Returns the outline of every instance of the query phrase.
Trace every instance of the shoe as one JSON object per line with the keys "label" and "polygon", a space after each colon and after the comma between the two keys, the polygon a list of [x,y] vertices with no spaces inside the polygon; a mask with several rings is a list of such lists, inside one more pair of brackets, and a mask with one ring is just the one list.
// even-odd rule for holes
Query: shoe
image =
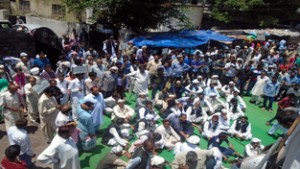
{"label": "shoe", "polygon": [[262,108],[263,112],[265,109],[263,106]]}
{"label": "shoe", "polygon": [[273,112],[273,110],[271,109],[267,110],[270,112]]}

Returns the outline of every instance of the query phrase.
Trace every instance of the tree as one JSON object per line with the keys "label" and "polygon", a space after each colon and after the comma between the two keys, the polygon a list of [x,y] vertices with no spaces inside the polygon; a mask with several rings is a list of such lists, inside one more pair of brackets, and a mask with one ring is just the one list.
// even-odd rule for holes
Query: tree
{"label": "tree", "polygon": [[175,18],[182,22],[188,23],[188,19],[184,14],[184,10],[178,6],[174,5],[172,0],[114,0],[63,0],[63,1],[70,11],[76,13],[81,12],[87,8],[93,7],[94,11],[94,20],[98,21],[101,23],[108,24],[110,27],[118,29],[124,27],[130,29],[134,31],[139,31],[151,28],[156,28],[161,24],[167,25],[171,22],[171,18]]}
{"label": "tree", "polygon": [[296,12],[300,5],[300,0],[212,0],[211,5],[212,17],[218,20],[226,23],[230,23],[236,21],[264,27],[269,26],[274,26],[279,23],[284,23],[285,25],[287,21],[291,22],[296,20],[300,21],[299,13]]}

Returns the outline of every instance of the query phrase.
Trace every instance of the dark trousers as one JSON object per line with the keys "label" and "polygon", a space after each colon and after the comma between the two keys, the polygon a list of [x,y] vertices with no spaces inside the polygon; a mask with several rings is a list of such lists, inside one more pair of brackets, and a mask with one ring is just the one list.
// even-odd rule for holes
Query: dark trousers
{"label": "dark trousers", "polygon": [[32,164],[32,157],[28,155],[25,153],[21,155],[20,154],[19,159],[25,162],[28,167],[30,167]]}
{"label": "dark trousers", "polygon": [[234,151],[230,148],[226,148],[221,146],[219,148],[220,152],[226,156],[228,158],[230,156],[234,155]]}
{"label": "dark trousers", "polygon": [[249,97],[250,93],[250,92],[254,86],[256,82],[256,80],[250,80],[250,81],[248,85],[246,95],[248,95]]}
{"label": "dark trousers", "polygon": [[110,97],[111,95],[112,97],[113,91],[103,91],[102,94],[103,92],[103,97],[106,98]]}
{"label": "dark trousers", "polygon": [[276,98],[277,99],[284,98],[286,95],[287,89],[286,89],[282,87],[280,87],[278,94]]}
{"label": "dark trousers", "polygon": [[246,84],[246,80],[238,80],[237,84],[237,88],[240,90],[240,96],[243,96],[244,92],[244,89]]}
{"label": "dark trousers", "polygon": [[[274,97],[264,96],[263,97],[263,107],[269,110],[272,110],[273,100],[274,102]],[[269,102],[268,107],[267,104],[268,100]]]}

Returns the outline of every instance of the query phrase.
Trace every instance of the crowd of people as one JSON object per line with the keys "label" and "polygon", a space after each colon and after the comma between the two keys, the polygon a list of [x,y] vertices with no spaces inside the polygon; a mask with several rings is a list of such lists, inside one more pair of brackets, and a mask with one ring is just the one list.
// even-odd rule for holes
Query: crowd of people
{"label": "crowd of people", "polygon": [[[71,40],[63,38],[64,51],[56,65],[51,65],[49,59],[45,53],[41,52],[34,57],[22,52],[19,57],[4,58],[4,63],[0,67],[0,85],[9,87],[1,89],[0,103],[3,113],[6,131],[8,136],[10,146],[5,150],[5,157],[0,164],[5,168],[23,169],[32,167],[32,158],[36,155],[32,150],[32,146],[26,128],[28,122],[32,125],[39,125],[44,137],[42,141],[49,146],[44,151],[37,154],[37,158],[40,162],[53,165],[55,169],[80,169],[79,151],[92,151],[97,145],[96,139],[101,138],[102,144],[112,147],[110,152],[99,162],[98,169],[115,168],[138,169],[163,168],[166,164],[176,169],[222,168],[224,162],[230,162],[231,157],[245,157],[256,156],[262,153],[264,148],[259,138],[253,136],[251,129],[251,123],[248,119],[247,105],[243,98],[247,96],[251,96],[250,102],[257,105],[263,110],[275,113],[287,108],[299,106],[300,86],[300,45],[294,44],[287,45],[285,40],[278,41],[272,40],[259,43],[245,43],[240,46],[227,46],[223,49],[209,48],[205,51],[197,50],[188,52],[182,49],[174,49],[163,55],[150,53],[147,45],[139,48],[129,41],[127,47],[122,50],[118,50],[118,42],[111,37],[103,42],[103,51],[97,51],[90,47],[86,48],[79,44],[80,39]],[[250,140],[250,144],[246,145],[244,154],[239,154],[230,142],[228,136],[240,140]],[[272,126],[267,134],[274,135],[278,129],[286,132],[287,128],[274,121],[276,116],[265,123]],[[174,161],[168,162],[158,154],[163,148],[174,153]],[[111,124],[104,130],[100,130],[104,122],[104,115],[111,119]],[[206,139],[208,143],[207,149],[200,149],[200,139]],[[119,158],[124,155],[129,159],[127,163]],[[278,101],[278,110],[273,110],[275,101]],[[135,107],[128,105],[135,98]]]}

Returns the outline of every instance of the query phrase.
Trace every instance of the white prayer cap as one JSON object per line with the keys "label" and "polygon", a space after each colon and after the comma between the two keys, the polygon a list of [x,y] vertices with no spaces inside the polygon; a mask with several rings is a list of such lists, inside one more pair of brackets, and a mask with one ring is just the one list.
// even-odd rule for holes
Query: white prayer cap
{"label": "white prayer cap", "polygon": [[149,112],[145,117],[145,119],[149,121],[153,119],[154,119],[154,115],[153,114],[149,114]]}
{"label": "white prayer cap", "polygon": [[170,98],[174,98],[177,97],[173,94],[169,94],[168,97]]}
{"label": "white prayer cap", "polygon": [[30,73],[33,75],[38,75],[39,71],[40,71],[38,67],[33,67],[35,68],[30,69]]}
{"label": "white prayer cap", "polygon": [[260,143],[262,141],[259,139],[254,137],[254,138],[251,139],[251,142],[256,143]]}
{"label": "white prayer cap", "polygon": [[199,84],[199,81],[196,79],[195,79],[191,82],[194,84]]}
{"label": "white prayer cap", "polygon": [[126,101],[124,99],[120,99],[119,98],[118,103],[124,103]]}
{"label": "white prayer cap", "polygon": [[192,144],[199,144],[200,142],[200,138],[198,136],[194,135],[190,136],[187,140],[186,138],[186,141]]}
{"label": "white prayer cap", "polygon": [[182,58],[183,57],[182,54],[180,54],[176,56],[178,57],[176,58]]}
{"label": "white prayer cap", "polygon": [[234,47],[237,49],[239,49],[242,48],[238,45]]}
{"label": "white prayer cap", "polygon": [[216,93],[212,92],[210,94],[209,92],[209,97],[213,97],[217,96]]}
{"label": "white prayer cap", "polygon": [[4,65],[0,64],[0,69],[4,69],[5,68]]}
{"label": "white prayer cap", "polygon": [[199,79],[200,78],[204,78],[200,75],[196,77]]}
{"label": "white prayer cap", "polygon": [[118,67],[114,66],[113,66],[108,70],[118,70]]}
{"label": "white prayer cap", "polygon": [[20,55],[20,57],[27,56],[28,56],[28,54],[24,52],[21,52]]}
{"label": "white prayer cap", "polygon": [[235,88],[234,92],[240,93],[240,90],[236,89]]}
{"label": "white prayer cap", "polygon": [[151,165],[153,166],[157,166],[162,165],[165,161],[166,160],[162,157],[156,155],[152,157],[151,160]]}
{"label": "white prayer cap", "polygon": [[123,150],[122,146],[118,145],[113,147],[112,146],[111,153],[115,153],[114,154],[122,152]]}
{"label": "white prayer cap", "polygon": [[144,96],[148,94],[145,92],[141,92],[137,95],[142,96]]}
{"label": "white prayer cap", "polygon": [[222,108],[221,113],[226,113],[227,115],[227,109],[223,109]]}
{"label": "white prayer cap", "polygon": [[61,65],[65,65],[66,67],[70,67],[70,62],[69,61],[68,61],[61,62]]}
{"label": "white prayer cap", "polygon": [[212,78],[218,78],[218,75],[212,75],[211,79]]}
{"label": "white prayer cap", "polygon": [[142,46],[142,50],[143,49],[147,48],[147,46]]}
{"label": "white prayer cap", "polygon": [[229,84],[234,84],[232,85],[236,84],[232,81],[230,81]]}

